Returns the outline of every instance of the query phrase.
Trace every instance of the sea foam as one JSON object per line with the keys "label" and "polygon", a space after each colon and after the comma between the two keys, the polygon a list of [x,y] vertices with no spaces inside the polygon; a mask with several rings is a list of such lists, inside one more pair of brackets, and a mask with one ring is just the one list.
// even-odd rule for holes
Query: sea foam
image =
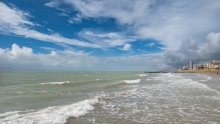
{"label": "sea foam", "polygon": [[148,74],[139,74],[139,77],[144,77],[148,76]]}
{"label": "sea foam", "polygon": [[69,105],[63,106],[54,106],[50,107],[37,111],[29,113],[23,114],[18,111],[14,112],[7,112],[3,114],[0,115],[0,117],[4,117],[0,119],[0,123],[5,124],[24,124],[22,123],[29,124],[62,124],[66,122],[67,118],[72,117],[78,117],[87,114],[89,111],[94,109],[93,105],[94,105],[99,102],[97,97],[92,99],[83,101]]}
{"label": "sea foam", "polygon": [[125,83],[138,83],[142,80],[141,79],[138,79],[134,80],[124,80]]}
{"label": "sea foam", "polygon": [[56,84],[60,85],[61,84],[70,83],[70,81],[64,81],[62,82],[52,82],[42,83],[40,83],[44,85],[47,84]]}

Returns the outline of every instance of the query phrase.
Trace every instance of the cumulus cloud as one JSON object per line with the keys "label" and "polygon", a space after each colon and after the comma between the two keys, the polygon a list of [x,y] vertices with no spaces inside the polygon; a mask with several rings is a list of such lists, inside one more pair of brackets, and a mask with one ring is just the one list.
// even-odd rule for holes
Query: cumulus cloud
{"label": "cumulus cloud", "polygon": [[[109,57],[107,58],[95,57],[81,51],[74,51],[73,49],[69,50],[58,50],[51,48],[44,48],[51,52],[48,54],[43,54],[41,53],[35,54],[31,48],[25,47],[20,47],[16,44],[13,44],[11,48],[4,49],[0,48],[0,71],[17,71],[15,70],[23,71],[87,71],[91,70],[96,71],[124,71],[132,71],[139,70],[145,71],[158,70],[167,66],[160,62],[164,59],[157,59],[162,57],[162,54],[150,54],[133,56],[121,57]],[[150,59],[152,61],[147,61]]]}
{"label": "cumulus cloud", "polygon": [[0,63],[1,69],[6,70],[14,70],[18,69],[22,71],[23,70],[43,70],[52,70],[50,69],[66,70],[75,69],[76,70],[80,68],[85,68],[89,66],[91,66],[92,63],[96,62],[97,58],[90,56],[89,56],[85,53],[81,51],[66,50],[62,51],[56,50],[52,50],[50,54],[34,54],[32,49],[27,47],[20,47],[16,44],[13,44],[11,49],[4,49],[0,48]]}
{"label": "cumulus cloud", "polygon": [[205,64],[209,61],[216,60],[220,60],[220,33],[214,33],[212,32],[208,34],[206,38],[206,42],[204,43],[199,44],[199,42],[193,39],[190,39],[184,40],[178,50],[169,50],[165,51],[164,55],[166,64],[172,67],[177,67],[175,68],[181,67],[185,65],[189,65],[189,61],[194,61],[195,64]]}
{"label": "cumulus cloud", "polygon": [[0,4],[0,17],[1,15],[0,22],[0,33],[5,34],[10,34],[22,36],[28,38],[32,38],[43,41],[57,43],[62,43],[77,46],[83,47],[100,48],[100,46],[86,42],[81,41],[76,39],[72,39],[66,38],[60,35],[55,33],[50,35],[39,32],[35,30],[32,30],[30,26],[36,26],[39,24],[36,24],[28,20],[29,14],[21,10],[15,8],[11,8],[3,3],[1,1]]}
{"label": "cumulus cloud", "polygon": [[122,50],[127,51],[131,49],[131,45],[129,44],[125,44],[123,48],[122,49]]}

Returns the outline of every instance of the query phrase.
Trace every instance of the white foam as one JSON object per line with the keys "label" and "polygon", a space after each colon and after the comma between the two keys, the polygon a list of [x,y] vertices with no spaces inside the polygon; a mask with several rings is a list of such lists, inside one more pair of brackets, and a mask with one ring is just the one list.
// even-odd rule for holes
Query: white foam
{"label": "white foam", "polygon": [[70,81],[64,81],[62,82],[52,82],[42,83],[40,83],[44,85],[51,84],[55,84],[62,85],[60,84],[70,83]]}
{"label": "white foam", "polygon": [[12,112],[7,112],[0,115],[0,117],[6,116],[5,117],[5,118],[0,119],[0,123],[7,124],[5,123],[12,124],[24,124],[22,123],[29,124],[36,124],[34,123],[41,124],[62,124],[66,122],[67,118],[72,117],[78,117],[87,114],[89,111],[94,109],[93,105],[99,102],[98,99],[99,98],[92,98],[94,99],[86,100],[74,104],[63,106],[56,106],[50,107],[34,112],[23,114],[18,111]]}
{"label": "white foam", "polygon": [[23,112],[21,111],[10,111],[12,112],[7,112],[0,114],[0,118],[5,117],[11,115],[16,114],[20,112]]}
{"label": "white foam", "polygon": [[213,79],[212,78],[212,77],[206,75],[206,79],[209,80]]}
{"label": "white foam", "polygon": [[148,74],[139,74],[139,77],[144,77],[148,76]]}
{"label": "white foam", "polygon": [[37,93],[42,94],[43,93],[47,93],[47,91],[43,91],[39,90],[40,91],[32,91],[33,93]]}
{"label": "white foam", "polygon": [[134,80],[124,80],[125,83],[138,83],[142,80],[141,79],[138,79]]}
{"label": "white foam", "polygon": [[207,75],[201,74],[196,74],[201,77],[202,77],[202,80],[199,81],[208,81],[212,79],[212,77]]}

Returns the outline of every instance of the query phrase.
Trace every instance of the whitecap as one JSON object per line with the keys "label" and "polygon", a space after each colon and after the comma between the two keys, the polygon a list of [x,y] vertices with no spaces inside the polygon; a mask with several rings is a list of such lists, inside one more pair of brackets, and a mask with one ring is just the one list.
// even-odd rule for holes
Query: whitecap
{"label": "whitecap", "polygon": [[134,80],[124,80],[125,83],[138,83],[142,80],[141,79],[138,79]]}
{"label": "whitecap", "polygon": [[62,82],[52,82],[42,83],[40,83],[44,85],[49,84],[59,84],[60,85],[61,84],[70,83],[70,81],[64,81]]}
{"label": "whitecap", "polygon": [[139,74],[139,77],[144,77],[148,76],[148,74]]}
{"label": "whitecap", "polygon": [[69,105],[61,106],[54,106],[50,107],[34,112],[27,113],[25,114],[18,111],[11,112],[7,112],[2,114],[0,114],[0,117],[5,117],[0,119],[0,123],[4,123],[23,124],[25,121],[25,124],[35,124],[33,123],[42,124],[62,124],[66,122],[68,117],[78,117],[87,114],[89,111],[94,109],[94,105],[99,102],[97,97],[92,99],[83,101]]}

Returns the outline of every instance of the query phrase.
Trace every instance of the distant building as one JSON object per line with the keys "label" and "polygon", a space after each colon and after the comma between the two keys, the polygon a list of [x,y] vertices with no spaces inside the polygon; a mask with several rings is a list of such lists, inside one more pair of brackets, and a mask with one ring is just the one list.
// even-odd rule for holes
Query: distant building
{"label": "distant building", "polygon": [[207,68],[207,64],[206,64],[203,65],[205,70]]}
{"label": "distant building", "polygon": [[214,68],[214,66],[212,62],[208,62],[207,65],[208,70],[209,69]]}
{"label": "distant building", "polygon": [[205,69],[203,68],[205,67],[201,64],[202,65],[197,65],[195,66],[195,70]]}
{"label": "distant building", "polygon": [[185,66],[181,69],[184,70],[188,70],[190,68],[186,66]]}
{"label": "distant building", "polygon": [[193,67],[193,62],[191,60],[190,63],[189,69],[191,69],[192,71]]}
{"label": "distant building", "polygon": [[212,69],[220,67],[219,66],[219,61],[215,60],[212,61],[207,63],[207,68]]}

